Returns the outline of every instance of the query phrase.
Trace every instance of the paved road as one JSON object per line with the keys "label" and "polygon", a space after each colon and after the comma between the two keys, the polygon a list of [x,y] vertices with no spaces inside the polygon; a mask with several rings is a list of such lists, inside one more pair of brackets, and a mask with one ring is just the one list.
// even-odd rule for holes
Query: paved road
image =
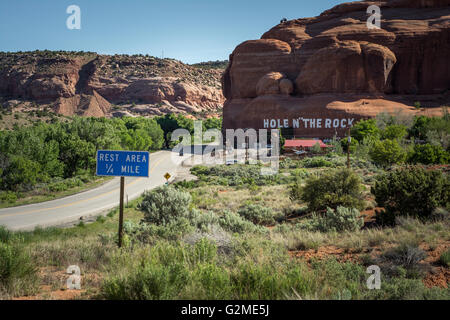
{"label": "paved road", "polygon": [[[46,202],[4,209],[0,209],[0,225],[6,226],[9,230],[32,230],[38,226],[42,227],[57,226],[62,225],[76,221],[81,217],[86,218],[101,214],[106,211],[119,205],[119,200],[120,178],[116,178],[97,188],[71,196]],[[128,195],[129,200],[137,198],[146,190],[152,189],[165,183],[164,175],[167,171],[174,177],[178,168],[183,160],[187,159],[189,155],[183,157],[175,156],[169,151],[162,151],[150,155],[150,178],[125,178],[125,195]]]}

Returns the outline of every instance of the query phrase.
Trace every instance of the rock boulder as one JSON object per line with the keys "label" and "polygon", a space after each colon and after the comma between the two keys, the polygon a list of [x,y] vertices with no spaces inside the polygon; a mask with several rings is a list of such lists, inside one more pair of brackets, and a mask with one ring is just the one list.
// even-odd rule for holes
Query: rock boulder
{"label": "rock boulder", "polygon": [[[297,127],[297,119],[327,118],[327,114],[345,119],[349,117],[367,117],[386,110],[392,111],[391,106],[410,113],[417,113],[412,106],[415,101],[431,101],[428,106],[448,105],[450,88],[450,10],[450,0],[391,0],[387,1],[358,1],[341,4],[324,12],[320,16],[283,22],[264,33],[261,39],[246,41],[238,46],[230,56],[230,63],[222,79],[224,95],[227,99],[224,106],[224,128],[268,128],[275,123],[277,128],[291,129],[300,135],[320,137],[333,131],[318,127]],[[381,6],[381,29],[369,29],[366,24],[368,19],[367,8],[371,5]],[[347,128],[337,128],[334,132],[343,135]],[[334,101],[348,107],[334,109]],[[366,98],[364,106],[358,103],[362,96]]]}

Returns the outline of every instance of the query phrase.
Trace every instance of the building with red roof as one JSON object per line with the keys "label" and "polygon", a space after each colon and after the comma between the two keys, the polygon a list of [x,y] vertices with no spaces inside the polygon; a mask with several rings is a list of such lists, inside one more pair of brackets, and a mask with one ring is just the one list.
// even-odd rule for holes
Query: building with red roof
{"label": "building with red roof", "polygon": [[326,144],[321,140],[285,140],[284,148],[285,152],[290,152],[295,153],[299,155],[301,154],[305,154],[309,151],[317,144],[323,149],[328,148],[333,146],[331,146]]}

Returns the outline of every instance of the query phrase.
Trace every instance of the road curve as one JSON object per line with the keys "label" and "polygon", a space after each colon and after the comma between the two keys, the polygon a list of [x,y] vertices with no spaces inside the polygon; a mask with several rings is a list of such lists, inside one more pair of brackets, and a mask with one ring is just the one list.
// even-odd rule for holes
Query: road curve
{"label": "road curve", "polygon": [[[11,230],[32,230],[37,227],[43,227],[58,226],[77,221],[80,217],[87,218],[100,214],[119,205],[119,200],[120,178],[115,178],[97,188],[70,196],[46,202],[15,207],[10,208],[0,209],[0,224]],[[145,190],[149,190],[165,183],[164,173],[168,172],[175,177],[178,168],[183,160],[190,156],[180,157],[169,151],[161,151],[150,155],[150,178],[125,178],[125,202],[127,195],[129,200],[139,197]]]}

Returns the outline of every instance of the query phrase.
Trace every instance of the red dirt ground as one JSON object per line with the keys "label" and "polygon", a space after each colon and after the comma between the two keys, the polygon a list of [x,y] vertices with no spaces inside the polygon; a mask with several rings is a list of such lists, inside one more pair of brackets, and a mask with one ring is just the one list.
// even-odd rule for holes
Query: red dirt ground
{"label": "red dirt ground", "polygon": [[66,289],[66,282],[69,275],[65,271],[60,268],[54,267],[47,267],[39,269],[39,277],[43,283],[40,288],[40,292],[38,294],[31,296],[14,297],[13,300],[76,300],[89,298],[87,295],[86,282],[99,284],[101,280],[100,275],[93,273],[83,273],[81,276],[81,290],[70,290]]}
{"label": "red dirt ground", "polygon": [[[439,259],[442,253],[450,248],[450,241],[441,243],[432,249],[426,244],[419,245],[426,252],[427,256],[423,263],[430,266],[430,270],[424,278],[423,283],[429,288],[434,287],[447,288],[450,281],[450,268],[443,266],[439,264]],[[317,249],[318,250],[313,249],[301,251],[290,251],[289,253],[291,257],[300,258],[305,259],[309,264],[313,259],[324,260],[331,258],[336,258],[337,261],[342,262],[348,262],[361,263],[361,255],[371,252],[372,255],[379,255],[381,251],[380,247],[367,248],[361,252],[349,252],[344,249],[333,246],[325,246]]]}

